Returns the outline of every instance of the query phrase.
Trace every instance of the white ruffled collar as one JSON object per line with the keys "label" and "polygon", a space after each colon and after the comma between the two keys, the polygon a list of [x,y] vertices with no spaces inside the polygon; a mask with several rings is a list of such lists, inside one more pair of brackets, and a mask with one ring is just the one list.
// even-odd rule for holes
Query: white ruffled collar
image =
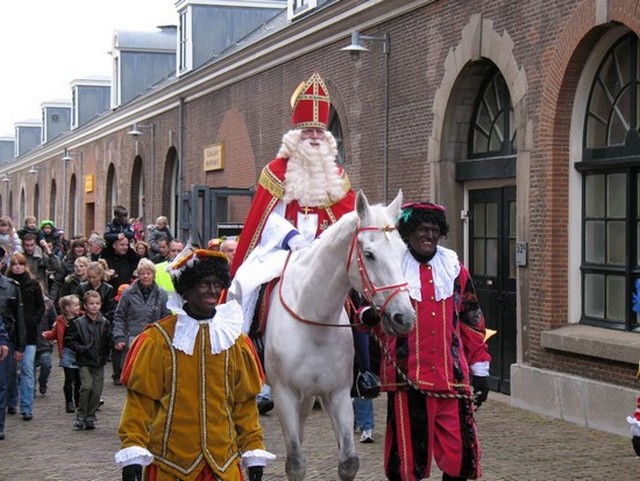
{"label": "white ruffled collar", "polygon": [[201,326],[208,325],[211,349],[212,354],[218,354],[230,348],[242,333],[243,317],[241,307],[235,299],[217,306],[214,317],[208,320],[197,321],[190,316],[183,310],[184,300],[178,293],[171,292],[166,306],[177,315],[177,320],[172,345],[177,349],[192,356],[197,335]]}
{"label": "white ruffled collar", "polygon": [[[431,266],[435,292],[435,300],[440,301],[453,295],[454,285],[455,280],[460,272],[460,266],[457,254],[452,250],[438,246],[435,256],[427,263]],[[402,264],[403,271],[409,287],[409,293],[411,297],[417,301],[422,301],[421,293],[420,270],[420,262],[415,259],[407,248],[404,256]]]}

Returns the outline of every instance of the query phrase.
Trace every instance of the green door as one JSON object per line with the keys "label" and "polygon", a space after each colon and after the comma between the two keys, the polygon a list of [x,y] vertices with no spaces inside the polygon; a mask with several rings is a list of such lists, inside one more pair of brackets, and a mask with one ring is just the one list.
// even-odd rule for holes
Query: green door
{"label": "green door", "polygon": [[516,187],[497,188],[469,191],[470,235],[470,271],[476,287],[488,328],[498,331],[488,342],[492,358],[489,382],[490,389],[510,395],[510,365],[516,362],[516,269],[515,264],[516,220]]}

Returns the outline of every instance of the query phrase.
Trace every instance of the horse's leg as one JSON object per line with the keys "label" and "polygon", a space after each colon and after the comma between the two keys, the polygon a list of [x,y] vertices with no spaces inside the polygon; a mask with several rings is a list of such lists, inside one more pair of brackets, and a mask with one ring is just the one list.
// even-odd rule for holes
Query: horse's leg
{"label": "horse's leg", "polygon": [[331,420],[340,450],[339,457],[338,473],[341,481],[353,481],[359,468],[359,460],[355,448],[353,433],[354,414],[350,395],[349,388],[333,394],[332,396],[322,395],[323,403]]}
{"label": "horse's leg", "polygon": [[285,442],[287,457],[285,465],[285,470],[289,481],[303,481],[306,473],[306,457],[302,451],[301,444],[300,406],[298,398],[294,392],[286,386],[282,385],[278,385],[273,391],[273,395]]}

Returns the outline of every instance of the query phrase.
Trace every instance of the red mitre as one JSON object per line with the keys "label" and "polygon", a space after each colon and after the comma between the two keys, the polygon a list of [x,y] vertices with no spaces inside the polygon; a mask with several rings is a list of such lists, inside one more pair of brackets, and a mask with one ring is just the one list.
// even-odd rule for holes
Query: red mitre
{"label": "red mitre", "polygon": [[291,98],[292,114],[292,126],[294,129],[317,128],[326,129],[329,121],[330,101],[328,90],[323,80],[317,72],[314,72],[307,82],[302,82],[296,90]]}

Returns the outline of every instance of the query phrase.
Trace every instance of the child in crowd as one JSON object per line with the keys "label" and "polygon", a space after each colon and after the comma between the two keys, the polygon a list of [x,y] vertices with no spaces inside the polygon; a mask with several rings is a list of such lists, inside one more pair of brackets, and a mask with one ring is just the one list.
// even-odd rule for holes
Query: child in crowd
{"label": "child in crowd", "polygon": [[22,229],[18,230],[18,235],[21,240],[23,240],[26,234],[33,234],[37,237],[39,232],[36,218],[32,216],[27,216],[24,220],[24,224]]}
{"label": "child in crowd", "polygon": [[79,405],[73,426],[78,429],[95,430],[96,412],[100,405],[100,399],[104,384],[104,366],[107,361],[111,345],[111,339],[109,323],[100,312],[101,306],[101,296],[96,291],[90,290],[84,295],[83,300],[85,314],[74,321],[67,329],[64,342],[69,347],[76,353],[76,363],[79,367],[81,383]]}
{"label": "child in crowd", "polygon": [[134,233],[128,220],[128,213],[125,207],[121,206],[116,206],[114,209],[114,216],[111,222],[107,224],[105,232],[103,236],[107,244],[113,244],[114,241],[126,237],[130,242],[134,237]]}
{"label": "child in crowd", "polygon": [[44,396],[48,389],[48,382],[52,367],[52,359],[51,354],[53,349],[51,341],[46,339],[43,333],[53,329],[56,321],[56,310],[53,301],[44,296],[45,312],[37,327],[38,335],[38,339],[36,348],[35,369],[40,368],[40,372],[37,378],[40,394]]}
{"label": "child in crowd", "polygon": [[80,301],[77,295],[69,295],[62,297],[59,301],[59,307],[62,314],[57,317],[54,329],[43,333],[45,339],[57,341],[58,352],[60,360],[60,365],[64,371],[64,385],[63,390],[65,398],[66,408],[66,413],[71,413],[75,412],[75,407],[79,405],[80,381],[79,369],[75,361],[76,357],[75,352],[65,345],[64,340],[66,331],[69,326],[80,314]]}
{"label": "child in crowd", "polygon": [[151,257],[156,256],[160,253],[160,251],[158,244],[160,240],[165,239],[168,245],[173,238],[168,224],[168,220],[166,216],[161,216],[156,219],[156,224],[149,227],[148,243],[149,243],[151,251]]}
{"label": "child in crowd", "polygon": [[[38,234],[38,243],[43,250],[49,255],[53,254],[59,257],[62,257],[62,252],[60,242],[60,235],[59,231],[55,226],[53,221],[46,219],[40,222]],[[52,244],[48,244],[49,241]]]}
{"label": "child in crowd", "polygon": [[144,226],[142,217],[138,217],[130,219],[131,228],[134,234],[134,239],[136,243],[142,241],[145,237]]}
{"label": "child in crowd", "polygon": [[12,256],[16,252],[22,252],[22,245],[19,237],[13,226],[11,218],[7,216],[0,217],[0,245],[5,249],[7,256]]}

